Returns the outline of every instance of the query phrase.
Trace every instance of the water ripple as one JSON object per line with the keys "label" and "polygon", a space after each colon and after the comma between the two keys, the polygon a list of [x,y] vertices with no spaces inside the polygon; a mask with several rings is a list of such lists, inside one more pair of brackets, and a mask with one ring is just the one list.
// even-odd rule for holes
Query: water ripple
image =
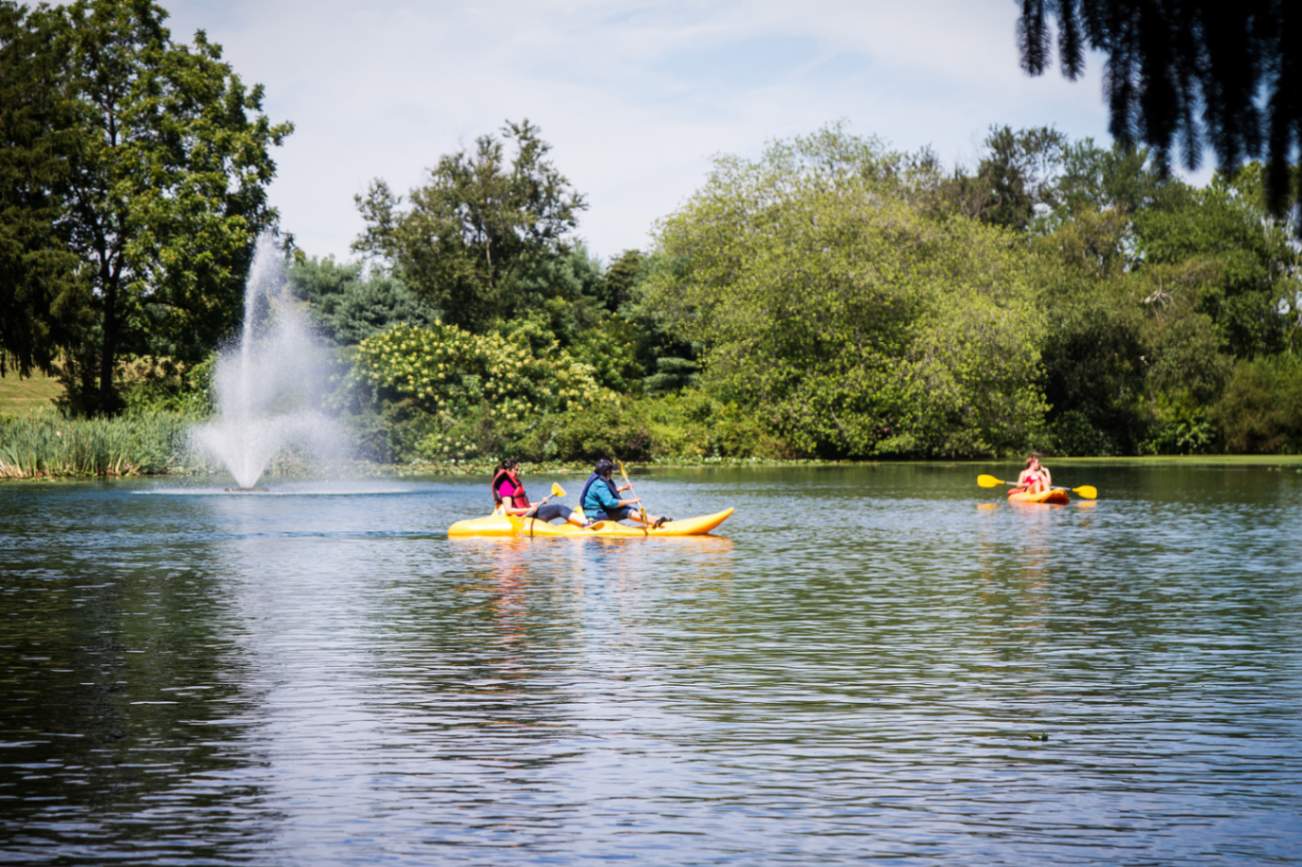
{"label": "water ripple", "polygon": [[672,515],[738,506],[722,538],[671,540],[447,540],[446,525],[483,509],[480,483],[420,482],[396,496],[133,496],[165,485],[0,487],[0,683],[0,860],[57,863],[169,861],[229,864],[585,862],[619,860],[698,864],[849,863],[896,858],[994,863],[1200,863],[1289,861],[1302,828],[1302,656],[1297,625],[1302,609],[1302,477],[1268,472],[1090,468],[1105,497],[1093,507],[1014,509],[975,489],[966,467],[900,465],[851,469],[681,473],[638,479],[639,493]]}

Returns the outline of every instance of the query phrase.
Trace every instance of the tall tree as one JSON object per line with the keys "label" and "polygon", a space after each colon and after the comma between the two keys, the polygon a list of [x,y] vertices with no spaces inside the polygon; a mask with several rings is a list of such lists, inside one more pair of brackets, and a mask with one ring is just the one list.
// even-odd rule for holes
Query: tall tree
{"label": "tall tree", "polygon": [[1035,215],[1037,205],[1053,207],[1056,175],[1060,170],[1067,139],[1063,133],[1050,127],[1031,128],[1014,131],[1008,126],[994,126],[985,140],[987,152],[978,165],[976,176],[973,180],[980,194],[976,216],[984,221],[1020,231],[1026,229]]}
{"label": "tall tree", "polygon": [[586,203],[549,159],[550,145],[540,139],[538,127],[525,120],[505,124],[500,137],[489,135],[478,137],[473,153],[462,151],[442,157],[430,173],[429,184],[411,191],[407,209],[384,181],[375,179],[366,196],[356,198],[367,228],[354,245],[355,250],[379,257],[394,267],[405,282],[439,309],[445,321],[480,332],[496,320],[511,315],[519,304],[515,283],[542,260],[564,256],[572,246],[569,237]]}
{"label": "tall tree", "polygon": [[1164,170],[1177,143],[1187,168],[1197,169],[1205,143],[1213,148],[1223,171],[1230,173],[1246,158],[1266,157],[1268,203],[1273,213],[1282,214],[1290,203],[1302,203],[1302,189],[1290,167],[1302,148],[1302,6],[1289,0],[1246,0],[1231,4],[1216,0],[1147,0],[1135,4],[1110,0],[1023,0],[1018,29],[1022,68],[1031,75],[1041,75],[1053,56],[1050,21],[1056,18],[1058,51],[1063,75],[1074,80],[1083,72],[1085,46],[1107,54],[1106,82],[1113,137],[1126,145],[1138,139],[1150,145]]}
{"label": "tall tree", "polygon": [[25,377],[36,367],[50,372],[55,355],[67,339],[56,311],[80,307],[85,293],[84,281],[78,280],[77,257],[67,248],[68,234],[61,207],[70,179],[68,159],[74,114],[61,86],[65,52],[46,35],[58,13],[45,10],[28,11],[11,2],[0,2],[0,376],[12,365]]}
{"label": "tall tree", "polygon": [[49,84],[72,117],[65,136],[42,140],[67,161],[68,175],[51,204],[64,237],[46,240],[76,257],[86,288],[82,309],[64,317],[78,324],[65,355],[74,402],[88,412],[112,412],[119,406],[113,382],[115,360],[123,350],[145,348],[191,358],[202,354],[233,329],[238,317],[240,290],[257,233],[274,224],[276,213],[267,205],[266,190],[275,170],[269,150],[292,131],[289,124],[273,124],[261,113],[262,87],[248,88],[221,58],[221,50],[198,31],[193,47],[174,43],[163,25],[167,12],[149,0],[79,0],[63,8],[41,9],[27,21],[37,40],[55,45],[63,67]]}

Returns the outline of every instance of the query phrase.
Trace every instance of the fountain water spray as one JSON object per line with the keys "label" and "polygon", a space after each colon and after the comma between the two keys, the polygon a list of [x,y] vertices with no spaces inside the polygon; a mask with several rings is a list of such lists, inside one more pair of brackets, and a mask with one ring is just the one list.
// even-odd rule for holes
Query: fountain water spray
{"label": "fountain water spray", "polygon": [[240,489],[252,489],[277,455],[294,448],[319,459],[339,453],[342,439],[337,424],[320,410],[329,358],[323,347],[316,341],[300,307],[288,290],[282,254],[271,235],[260,236],[244,295],[244,318],[240,342],[219,354],[214,377],[217,414],[213,420],[195,428],[191,439],[199,451],[221,463],[232,475]]}

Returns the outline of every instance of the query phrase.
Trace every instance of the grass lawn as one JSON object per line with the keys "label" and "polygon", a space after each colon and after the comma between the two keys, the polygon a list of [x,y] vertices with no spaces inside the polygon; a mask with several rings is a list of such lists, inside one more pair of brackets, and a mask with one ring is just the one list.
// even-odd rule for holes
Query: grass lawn
{"label": "grass lawn", "polygon": [[22,379],[14,370],[9,370],[0,380],[0,415],[22,415],[50,407],[51,401],[59,397],[64,391],[57,379],[51,378],[37,372],[30,378]]}

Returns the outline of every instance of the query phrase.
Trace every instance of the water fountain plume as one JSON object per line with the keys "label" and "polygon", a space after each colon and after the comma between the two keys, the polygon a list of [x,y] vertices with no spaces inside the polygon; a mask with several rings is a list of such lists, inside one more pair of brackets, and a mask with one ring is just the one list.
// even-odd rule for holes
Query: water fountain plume
{"label": "water fountain plume", "polygon": [[197,450],[227,468],[241,490],[252,490],[276,457],[293,448],[321,460],[342,452],[339,426],[321,409],[329,357],[315,337],[298,303],[288,290],[282,255],[271,235],[260,236],[244,294],[244,319],[239,342],[220,353],[213,378],[217,413],[214,419],[193,429],[192,440]]}

